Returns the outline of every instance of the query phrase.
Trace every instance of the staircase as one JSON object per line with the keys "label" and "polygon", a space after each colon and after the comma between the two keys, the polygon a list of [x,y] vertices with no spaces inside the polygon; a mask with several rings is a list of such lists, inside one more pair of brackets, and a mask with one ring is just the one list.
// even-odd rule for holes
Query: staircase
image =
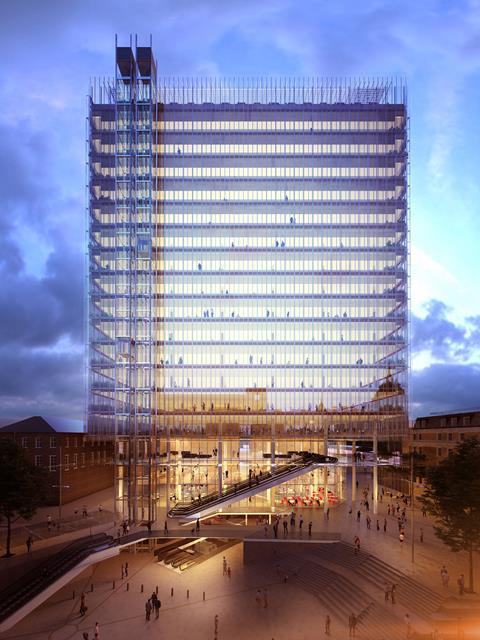
{"label": "staircase", "polygon": [[1,623],[26,604],[87,557],[94,553],[110,547],[115,544],[112,537],[102,533],[73,542],[59,552],[48,558],[19,579],[0,591],[0,623]]}
{"label": "staircase", "polygon": [[304,474],[314,468],[321,466],[331,466],[338,462],[338,458],[305,452],[301,452],[288,464],[276,467],[271,471],[260,474],[248,480],[238,482],[222,491],[222,493],[214,492],[188,503],[178,502],[168,513],[169,517],[179,517],[194,519],[209,515],[221,508],[281,484]]}
{"label": "staircase", "polygon": [[316,545],[311,551],[312,558],[319,562],[325,561],[345,568],[355,573],[363,580],[380,589],[384,588],[386,583],[390,585],[396,584],[396,600],[408,609],[427,619],[442,606],[446,598],[438,592],[422,584],[379,559],[361,550],[358,554],[354,554],[354,546],[341,542],[328,545],[328,549],[322,549],[322,545]]}
{"label": "staircase", "polygon": [[[341,629],[347,634],[349,616],[353,613],[358,618],[357,635],[370,640],[378,640],[386,638],[390,640],[403,640],[405,633],[404,624],[387,609],[380,606],[372,600],[371,596],[344,576],[311,561],[309,557],[299,555],[287,554],[280,558],[277,566],[280,572],[284,574],[287,580],[297,585],[317,597],[322,604],[332,617],[336,618],[337,623],[332,623],[335,638],[339,622]],[[330,549],[333,545],[325,545]]]}

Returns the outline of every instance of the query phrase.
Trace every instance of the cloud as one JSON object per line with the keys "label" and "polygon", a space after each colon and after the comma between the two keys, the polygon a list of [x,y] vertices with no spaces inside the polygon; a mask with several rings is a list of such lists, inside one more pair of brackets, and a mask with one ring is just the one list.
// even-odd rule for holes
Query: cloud
{"label": "cloud", "polygon": [[411,382],[411,402],[413,418],[435,412],[443,412],[467,410],[476,408],[480,409],[480,364],[433,364],[420,371],[412,371]]}
{"label": "cloud", "polygon": [[471,317],[466,320],[467,326],[455,323],[448,319],[447,314],[451,310],[444,302],[432,299],[423,306],[428,310],[426,316],[422,318],[412,314],[412,349],[415,354],[427,350],[433,358],[447,361],[454,360],[467,361],[480,347],[480,316]]}

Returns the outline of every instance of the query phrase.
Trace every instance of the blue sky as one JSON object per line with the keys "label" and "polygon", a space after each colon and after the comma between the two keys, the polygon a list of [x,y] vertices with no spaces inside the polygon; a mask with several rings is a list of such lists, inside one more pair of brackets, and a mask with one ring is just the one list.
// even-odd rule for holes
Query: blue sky
{"label": "blue sky", "polygon": [[480,0],[387,2],[383,1],[241,0],[142,0],[94,2],[90,0],[3,0],[1,21],[0,132],[0,305],[1,329],[0,414],[8,417],[42,414],[81,418],[83,410],[83,271],[85,247],[85,135],[86,99],[90,76],[113,75],[115,32],[124,44],[132,31],[147,43],[152,32],[160,75],[243,75],[356,76],[405,75],[409,88],[411,175],[412,409],[415,414],[480,406],[480,256],[480,150]]}

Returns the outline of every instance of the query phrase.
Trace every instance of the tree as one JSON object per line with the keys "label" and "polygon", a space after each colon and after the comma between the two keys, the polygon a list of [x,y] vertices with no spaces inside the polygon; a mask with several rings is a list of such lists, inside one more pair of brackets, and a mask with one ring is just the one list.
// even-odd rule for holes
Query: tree
{"label": "tree", "polygon": [[5,557],[11,557],[11,527],[13,522],[20,518],[30,519],[35,513],[38,507],[45,504],[49,490],[46,471],[42,468],[34,465],[28,460],[23,449],[13,440],[7,437],[0,437],[0,518],[5,519],[7,529],[6,552]]}
{"label": "tree", "polygon": [[435,534],[454,552],[467,551],[469,558],[469,589],[472,593],[474,589],[473,562],[473,552],[480,550],[480,441],[476,438],[470,438],[457,445],[450,455],[436,466],[428,469],[426,477],[426,488],[420,501],[431,515],[435,517],[436,521],[434,528]]}

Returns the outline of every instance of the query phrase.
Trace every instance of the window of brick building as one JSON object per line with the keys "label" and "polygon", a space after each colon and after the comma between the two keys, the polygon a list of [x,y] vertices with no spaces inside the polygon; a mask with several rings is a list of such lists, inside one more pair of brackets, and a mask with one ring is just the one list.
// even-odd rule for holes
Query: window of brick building
{"label": "window of brick building", "polygon": [[57,438],[55,436],[51,436],[53,437],[50,437],[50,448],[56,448],[57,446]]}
{"label": "window of brick building", "polygon": [[64,467],[65,471],[68,471],[69,469],[69,454],[65,454],[67,455],[64,455]]}
{"label": "window of brick building", "polygon": [[73,455],[73,468],[76,469],[78,468],[78,455],[79,454],[75,453]]}
{"label": "window of brick building", "polygon": [[85,467],[86,458],[86,454],[84,453],[82,453],[81,456],[81,466],[84,467]]}
{"label": "window of brick building", "polygon": [[70,445],[70,440],[68,436],[67,436],[65,440],[65,447],[67,447],[67,449]]}
{"label": "window of brick building", "polygon": [[462,425],[465,426],[469,426],[470,424],[470,416],[463,416],[462,419]]}
{"label": "window of brick building", "polygon": [[28,448],[28,438],[26,437],[22,437],[21,440],[21,444],[22,448]]}
{"label": "window of brick building", "polygon": [[35,462],[35,466],[41,466],[42,464],[42,456],[40,455],[35,455],[35,459],[34,457]]}
{"label": "window of brick building", "polygon": [[447,418],[444,417],[440,418],[440,425],[441,427],[445,427],[446,425],[446,419]]}
{"label": "window of brick building", "polygon": [[36,437],[35,440],[35,447],[37,448],[41,448],[42,446],[42,439],[40,437]]}
{"label": "window of brick building", "polygon": [[49,458],[49,471],[53,472],[54,471],[56,470],[57,462],[57,456],[55,455],[50,455]]}

